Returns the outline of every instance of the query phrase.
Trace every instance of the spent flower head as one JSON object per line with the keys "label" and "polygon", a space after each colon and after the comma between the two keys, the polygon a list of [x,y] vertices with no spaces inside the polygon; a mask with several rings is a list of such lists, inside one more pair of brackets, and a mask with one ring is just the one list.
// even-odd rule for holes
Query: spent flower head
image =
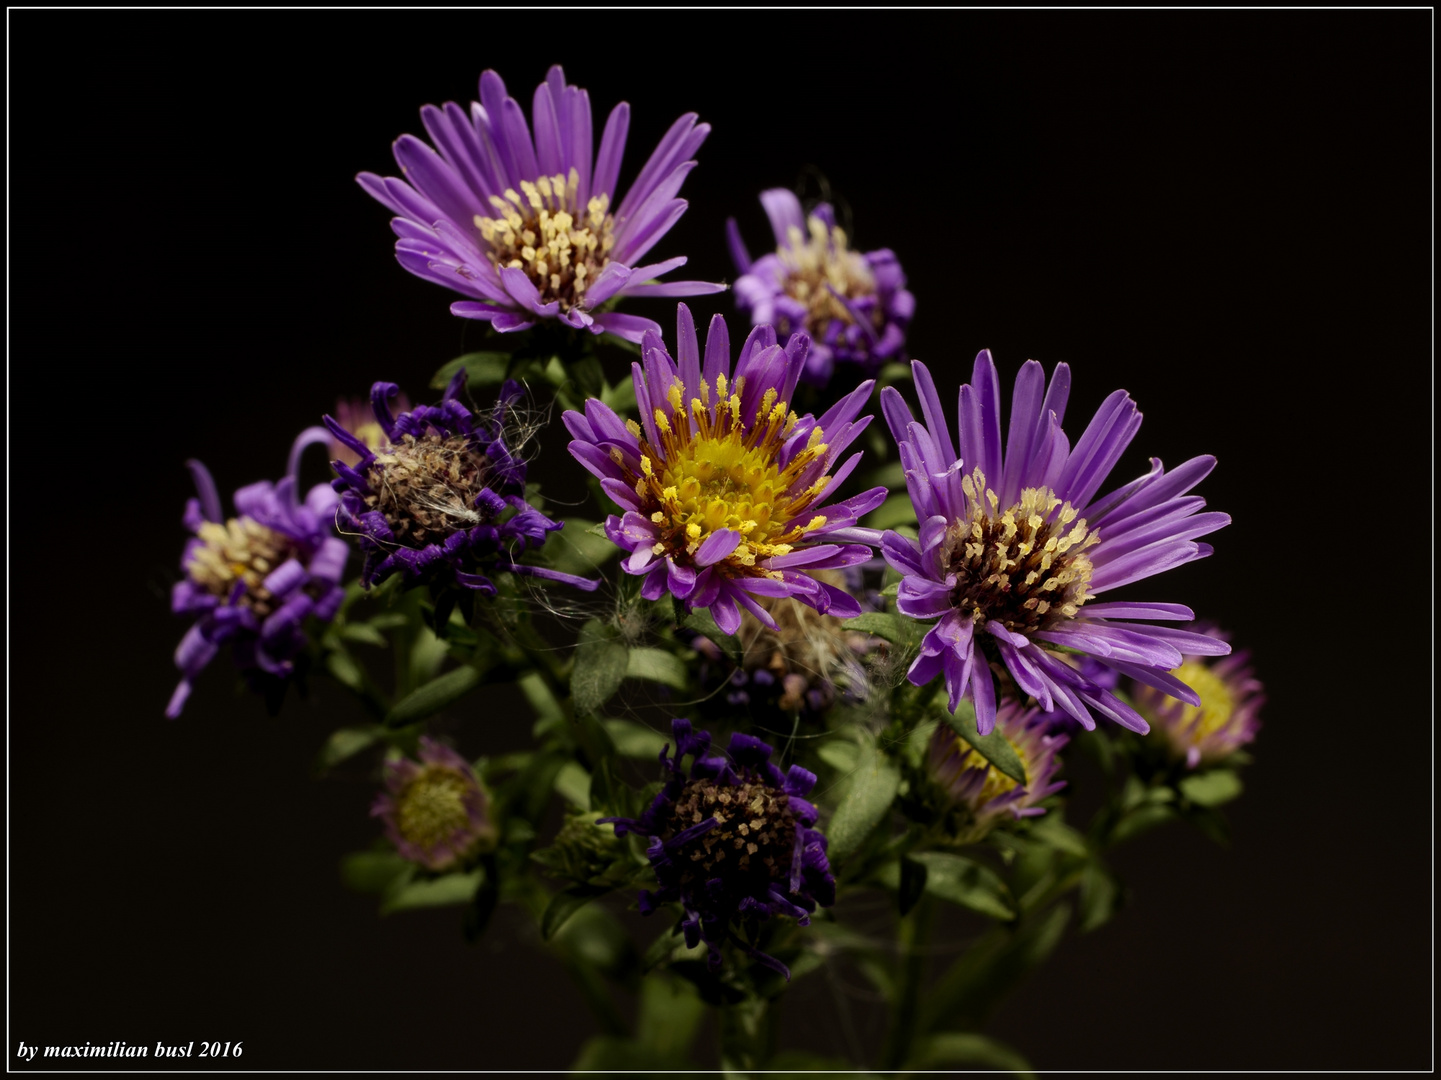
{"label": "spent flower head", "polygon": [[370,195],[395,213],[396,257],[407,271],[472,298],[451,304],[454,315],[486,321],[499,332],[523,330],[544,319],[637,342],[647,329],[659,329],[652,320],[603,309],[602,305],[625,296],[689,296],[721,291],[724,285],[693,281],[658,283],[654,280],[687,262],[683,256],[640,266],[641,260],[682,216],[687,204],[676,196],[710,127],[689,112],[674,123],[622,197],[618,181],[631,112],[627,103],[618,104],[608,118],[596,153],[588,92],[567,84],[561,67],[553,66],[533,95],[531,126],[495,71],[484,71],[479,82],[480,101],[466,110],[455,103],[423,107],[420,115],[435,148],[407,133],[394,142],[394,154],[405,180],[362,173],[356,179]]}
{"label": "spent flower head", "polygon": [[836,363],[857,365],[865,374],[874,374],[885,361],[902,359],[906,332],[915,308],[914,296],[905,289],[906,278],[892,250],[884,249],[863,253],[850,249],[845,232],[837,225],[832,207],[822,202],[806,215],[798,198],[788,189],[769,189],[759,196],[770,220],[777,248],[752,261],[733,218],[727,224],[730,252],[740,274],[733,286],[737,306],[755,325],[774,324],[781,335],[803,330],[813,339],[803,377],[807,383],[823,385],[831,379]]}
{"label": "spent flower head", "polygon": [[[1256,678],[1250,663],[1250,652],[1244,650],[1219,658],[1183,652],[1183,662],[1170,673],[1194,691],[1199,703],[1190,704],[1165,695],[1153,687],[1138,682],[1131,687],[1131,698],[1137,710],[1155,726],[1175,756],[1184,758],[1189,768],[1219,763],[1256,738],[1260,728],[1259,713],[1266,700],[1262,683]],[[1217,640],[1227,641],[1229,636],[1211,624],[1199,624],[1193,628]]]}
{"label": "spent flower head", "polygon": [[1087,729],[1094,727],[1092,710],[1136,731],[1148,730],[1137,711],[1059,656],[1063,651],[1090,656],[1110,669],[1194,705],[1200,703],[1194,691],[1170,673],[1184,654],[1225,655],[1230,646],[1206,635],[1131,620],[1189,621],[1195,615],[1181,604],[1156,602],[1095,602],[1096,596],[1210,554],[1211,546],[1196,540],[1230,521],[1225,513],[1201,513],[1205,500],[1185,494],[1215,467],[1214,457],[1195,457],[1168,473],[1154,457],[1148,473],[1103,495],[1097,494],[1139,427],[1141,414],[1124,390],[1108,396],[1073,449],[1061,427],[1071,380],[1067,364],[1058,365],[1048,389],[1040,365],[1029,360],[1017,374],[1004,455],[1002,451],[1000,381],[988,351],[976,358],[972,381],[960,388],[957,428],[959,442],[954,444],[932,376],[922,363],[912,365],[925,423],[918,423],[894,387],[882,391],[882,410],[896,442],[919,525],[918,541],[888,530],[882,542],[885,559],[903,576],[896,605],[901,614],[935,620],[908,675],[919,686],[943,674],[952,712],[967,691],[973,696],[980,732],[989,732],[996,712],[996,689],[989,662],[1001,663],[1020,689],[1047,710],[1061,709]]}
{"label": "spent flower head", "polygon": [[[819,813],[805,797],[817,781],[815,775],[795,764],[784,773],[770,761],[773,748],[752,736],[734,733],[725,754],[711,754],[711,735],[694,729],[686,719],[671,722],[676,744],[673,756],[668,744],[659,757],[667,775],[664,787],[639,819],[608,818],[618,836],[633,833],[649,838],[648,856],[660,887],[640,893],[640,909],[647,915],[666,903],[679,902],[685,914],[680,925],[689,948],[705,941],[711,968],[721,966],[721,945],[733,940],[747,955],[790,978],[785,966],[753,945],[759,923],[774,916],[794,917],[803,927],[816,907],[834,904],[835,886],[826,855],[827,839],[814,827]],[[688,776],[681,764],[685,756],[693,758]]]}
{"label": "spent flower head", "polygon": [[421,736],[417,761],[403,758],[387,762],[384,772],[385,790],[375,799],[370,815],[382,818],[386,835],[401,856],[432,871],[440,872],[460,867],[478,855],[494,849],[498,833],[489,816],[490,800],[469,763],[452,749],[428,737]]}
{"label": "spent flower head", "polygon": [[305,447],[328,440],[326,429],[315,427],[302,432],[293,445],[286,474],[276,485],[265,480],[239,489],[233,498],[237,516],[225,518],[215,481],[202,462],[188,462],[199,496],[187,501],[183,522],[196,535],[187,542],[181,562],[185,577],[172,588],[172,611],[197,617],[175,652],[175,663],[183,675],[166,709],[166,716],[178,718],[191,691],[194,677],[228,644],[236,664],[256,690],[282,689],[307,641],[302,625],[309,616],[328,622],[338,609],[345,593],[340,583],[348,555],[347,545],[331,533],[336,497],[327,484],[316,485],[301,503],[297,485],[298,464]]}
{"label": "spent flower head", "polygon": [[511,438],[511,412],[522,393],[519,383],[506,382],[493,409],[478,415],[456,399],[466,375],[462,368],[450,382],[440,403],[392,415],[389,403],[399,394],[395,383],[375,382],[371,392],[372,412],[384,439],[373,446],[330,416],[323,418],[332,435],[359,458],[353,466],[337,459],[332,465],[339,477],[332,483],[340,496],[338,527],[358,536],[365,557],[361,580],[370,587],[401,571],[408,583],[456,584],[492,596],[497,591],[488,574],[501,570],[559,581],[590,590],[599,582],[517,562],[522,553],[541,547],[549,533],[564,527],[530,506],[523,497],[526,466]]}
{"label": "spent flower head", "polygon": [[624,512],[606,520],[606,535],[630,555],[622,564],[626,572],[645,577],[641,596],[653,601],[668,593],[690,608],[708,608],[724,633],[736,633],[742,609],[773,630],[776,620],[758,601],[763,597],[794,597],[822,612],[848,618],[861,612],[854,598],[844,590],[818,580],[814,572],[870,560],[879,532],[858,527],[857,519],[884,500],[886,489],[878,487],[844,501],[826,502],[859,462],[859,452],[838,465],[840,456],[872,419],[858,418],[873,385],[868,380],[818,419],[798,416],[788,408],[805,360],[808,339],[797,334],[782,348],[770,326],[756,328],[747,339],[732,373],[728,333],[720,315],[711,320],[703,361],[690,311],[679,305],[676,361],[656,333],[645,336],[642,364],[633,364],[633,380],[642,421],[624,421],[598,398],[587,401],[584,414],[568,410],[563,417],[573,438],[569,451],[600,480],[603,490]]}

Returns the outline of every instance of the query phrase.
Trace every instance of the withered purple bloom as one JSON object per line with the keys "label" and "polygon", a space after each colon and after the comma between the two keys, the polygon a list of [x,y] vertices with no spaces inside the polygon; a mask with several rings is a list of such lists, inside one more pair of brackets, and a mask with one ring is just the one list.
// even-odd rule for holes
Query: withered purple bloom
{"label": "withered purple bloom", "polygon": [[441,872],[462,866],[477,854],[494,849],[498,833],[489,816],[490,801],[469,763],[453,750],[428,737],[420,737],[418,762],[403,758],[387,763],[384,771],[386,790],[376,798],[370,814],[382,818],[386,834],[401,856],[432,871]]}
{"label": "withered purple bloom", "polygon": [[315,485],[301,503],[297,486],[299,459],[308,446],[329,441],[327,431],[316,426],[303,432],[293,444],[286,474],[276,485],[264,480],[237,490],[233,500],[238,516],[225,519],[214,478],[200,461],[188,462],[199,496],[187,501],[183,523],[197,535],[187,543],[181,562],[186,576],[172,588],[172,611],[198,616],[176,650],[175,661],[183,676],[166,709],[166,716],[178,718],[192,689],[193,680],[227,643],[238,667],[256,689],[273,686],[290,675],[294,658],[308,642],[301,626],[308,616],[328,622],[338,609],[345,593],[340,583],[348,555],[347,544],[333,535],[332,524],[337,497],[327,484]]}
{"label": "withered purple bloom", "polygon": [[[772,747],[749,735],[734,733],[725,754],[710,754],[711,734],[693,730],[689,720],[673,719],[674,755],[667,744],[659,758],[667,773],[665,786],[639,819],[602,819],[615,825],[617,836],[632,832],[649,838],[648,854],[660,888],[640,893],[640,910],[648,915],[664,903],[679,902],[685,913],[680,925],[689,948],[705,941],[711,968],[720,967],[722,944],[732,939],[752,958],[790,978],[785,966],[733,932],[737,924],[753,939],[760,921],[777,915],[794,917],[803,927],[816,907],[834,904],[835,886],[826,855],[827,839],[814,827],[819,813],[806,798],[817,776],[795,764],[784,773],[770,761]],[[686,755],[693,759],[688,777],[681,763]]]}
{"label": "withered purple bloom", "polygon": [[813,577],[813,571],[849,566],[870,559],[880,532],[857,526],[857,519],[884,500],[886,489],[878,487],[843,501],[826,503],[825,494],[839,487],[861,459],[858,452],[836,467],[840,456],[872,419],[857,417],[874,385],[868,380],[817,419],[788,411],[805,359],[809,339],[797,334],[782,348],[770,326],[756,328],[746,340],[732,375],[728,333],[720,315],[711,321],[703,360],[690,311],[678,306],[678,364],[655,333],[643,342],[644,364],[632,364],[641,422],[626,422],[596,398],[587,401],[584,415],[569,410],[563,418],[574,439],[569,449],[624,512],[606,520],[606,535],[631,555],[622,565],[628,573],[645,576],[641,596],[654,601],[668,592],[691,608],[708,608],[724,633],[736,633],[743,608],[772,630],[777,624],[756,598],[788,596],[839,618],[859,615],[861,608],[849,592]]}
{"label": "withered purple bloom", "polygon": [[1184,605],[1152,602],[1092,602],[1097,595],[1210,554],[1211,546],[1195,540],[1230,521],[1225,513],[1202,513],[1204,499],[1184,495],[1215,467],[1213,456],[1196,457],[1167,473],[1156,458],[1147,474],[1100,497],[1096,494],[1140,426],[1141,414],[1124,390],[1108,396],[1073,449],[1061,428],[1071,380],[1067,364],[1058,365],[1048,389],[1040,365],[1029,360],[1017,374],[1004,457],[1001,440],[1001,400],[997,371],[988,351],[976,358],[972,382],[959,388],[958,445],[954,443],[932,377],[923,364],[912,365],[925,423],[917,423],[894,387],[882,392],[882,408],[899,450],[920,533],[918,542],[887,531],[883,555],[903,576],[896,605],[904,615],[935,620],[908,675],[919,686],[943,673],[953,712],[965,692],[972,692],[980,732],[990,731],[997,707],[991,661],[1002,663],[1021,692],[1034,697],[1044,710],[1061,709],[1087,728],[1095,727],[1092,710],[1136,731],[1147,731],[1146,721],[1115,695],[1060,658],[1055,649],[1088,655],[1107,667],[1194,705],[1197,695],[1171,673],[1185,654],[1224,655],[1230,646],[1206,635],[1129,620],[1187,621],[1195,617]]}
{"label": "withered purple bloom", "polygon": [[760,196],[774,232],[777,249],[752,261],[733,218],[727,222],[730,251],[740,275],[733,285],[737,306],[755,325],[774,324],[781,335],[804,330],[813,340],[803,378],[807,383],[823,385],[831,379],[836,363],[857,365],[865,374],[874,374],[886,360],[902,359],[906,332],[915,308],[914,296],[905,289],[906,279],[895,254],[887,248],[864,253],[848,249],[846,233],[837,226],[833,209],[824,202],[805,215],[798,198],[787,189],[769,189]]}
{"label": "withered purple bloom", "polygon": [[394,383],[376,382],[371,390],[372,411],[386,441],[375,448],[328,416],[323,419],[330,432],[360,458],[354,467],[338,460],[331,463],[339,478],[331,482],[341,498],[337,523],[342,532],[356,534],[365,555],[361,581],[371,587],[400,571],[409,584],[458,585],[494,596],[496,589],[488,574],[501,570],[559,581],[591,591],[600,582],[518,562],[521,555],[542,545],[548,534],[564,526],[530,506],[523,497],[526,465],[506,439],[512,406],[524,393],[516,381],[505,382],[494,409],[478,416],[456,398],[466,376],[462,368],[450,382],[438,406],[419,406],[393,417],[388,403],[400,392]]}
{"label": "withered purple bloom", "polygon": [[652,320],[605,310],[600,305],[624,296],[690,296],[722,291],[724,285],[694,281],[655,283],[655,279],[685,264],[685,256],[639,266],[650,249],[673,227],[688,205],[676,195],[695,162],[691,158],[711,130],[690,112],[673,124],[622,198],[617,183],[629,124],[629,104],[621,103],[610,113],[596,154],[587,91],[566,84],[562,68],[554,65],[534,93],[531,128],[498,74],[488,70],[479,79],[480,100],[467,111],[455,103],[424,107],[420,114],[435,149],[413,135],[401,135],[392,148],[405,180],[362,173],[357,178],[364,190],[395,213],[396,256],[408,272],[472,297],[451,305],[455,315],[489,322],[499,332],[519,331],[545,318],[638,342],[647,329],[659,329]]}

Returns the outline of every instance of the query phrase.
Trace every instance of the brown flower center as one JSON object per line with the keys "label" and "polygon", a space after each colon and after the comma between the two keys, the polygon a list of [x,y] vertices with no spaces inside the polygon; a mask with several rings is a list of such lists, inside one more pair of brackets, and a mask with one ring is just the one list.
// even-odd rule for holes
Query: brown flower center
{"label": "brown flower center", "polygon": [[1018,503],[1001,513],[995,493],[985,487],[985,478],[979,467],[961,483],[967,499],[968,518],[953,522],[942,543],[941,558],[945,571],[957,575],[950,602],[963,614],[972,615],[977,626],[989,619],[999,620],[1008,631],[1025,634],[1074,616],[1086,599],[1093,566],[1083,551],[1098,542],[1100,536],[1076,516],[1078,512],[1047,489],[1025,488]]}
{"label": "brown flower center", "polygon": [[795,823],[789,807],[789,796],[776,788],[750,781],[734,786],[703,779],[688,782],[673,806],[671,819],[661,838],[666,839],[711,817],[720,823],[687,844],[675,856],[682,869],[682,886],[720,875],[749,875],[764,880],[782,881],[788,877],[795,844]]}
{"label": "brown flower center", "polygon": [[466,435],[442,436],[434,433],[418,438],[407,434],[375,457],[366,476],[372,491],[365,499],[368,508],[380,510],[399,543],[417,547],[440,540],[460,530],[484,523],[487,516],[475,507],[475,498],[484,488],[489,466],[483,455],[475,451]]}

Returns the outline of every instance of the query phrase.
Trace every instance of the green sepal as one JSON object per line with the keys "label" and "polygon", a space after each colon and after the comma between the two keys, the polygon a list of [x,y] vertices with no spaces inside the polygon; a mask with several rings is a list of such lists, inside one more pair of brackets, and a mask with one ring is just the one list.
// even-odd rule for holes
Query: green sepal
{"label": "green sepal", "polygon": [[979,735],[973,703],[963,697],[954,715],[944,708],[940,712],[956,733],[1001,773],[1020,784],[1026,784],[1027,780],[1022,762],[1009,742],[995,729],[985,736]]}

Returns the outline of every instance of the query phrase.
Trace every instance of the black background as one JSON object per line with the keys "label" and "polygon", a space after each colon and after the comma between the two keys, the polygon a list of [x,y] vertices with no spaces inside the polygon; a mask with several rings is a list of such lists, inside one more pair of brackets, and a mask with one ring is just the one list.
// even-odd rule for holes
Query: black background
{"label": "black background", "polygon": [[[1217,554],[1148,586],[1144,598],[1187,602],[1252,648],[1271,698],[1228,850],[1179,827],[1142,839],[1118,858],[1134,901],[1115,923],[1066,945],[992,1025],[1042,1068],[1426,1068],[1431,1060],[1431,673],[1429,12],[536,12],[10,12],[10,453],[9,1042],[31,1044],[243,1040],[248,1068],[564,1068],[593,1029],[577,995],[516,913],[503,913],[484,944],[464,947],[453,910],[377,919],[373,901],[341,888],[337,860],[372,841],[373,778],[361,767],[318,783],[306,771],[322,738],[351,708],[328,686],[270,720],[218,661],[177,723],[162,718],[184,622],[168,613],[191,455],[209,463],[223,492],[282,472],[290,439],[342,397],[388,377],[420,398],[435,367],[480,342],[482,326],[449,316],[450,295],[397,267],[385,212],[352,181],[360,169],[395,174],[388,143],[419,126],[420,104],[472,100],[481,68],[495,67],[524,107],[552,61],[591,93],[597,135],[615,101],[634,106],[623,186],[676,115],[692,109],[715,127],[684,190],[692,207],[653,255],[689,254],[683,277],[730,279],[723,220],[736,214],[754,253],[768,241],[757,194],[818,166],[853,210],[857,245],[895,249],[919,301],[910,350],[953,387],[981,346],[993,349],[1006,385],[1025,358],[1073,365],[1073,433],[1108,392],[1124,385],[1148,417],[1117,478],[1209,451],[1221,464],[1200,491],[1235,522],[1213,538]],[[528,722],[512,701],[457,714],[449,730],[469,755],[519,747]],[[842,1016],[823,982],[798,994],[790,1016],[800,1043],[840,1048]],[[558,426],[544,432],[545,475],[562,489],[572,469]],[[861,1029],[871,1007],[854,979],[833,988]],[[697,321],[732,309],[725,295],[696,299]],[[668,327],[667,302],[632,304]]]}

